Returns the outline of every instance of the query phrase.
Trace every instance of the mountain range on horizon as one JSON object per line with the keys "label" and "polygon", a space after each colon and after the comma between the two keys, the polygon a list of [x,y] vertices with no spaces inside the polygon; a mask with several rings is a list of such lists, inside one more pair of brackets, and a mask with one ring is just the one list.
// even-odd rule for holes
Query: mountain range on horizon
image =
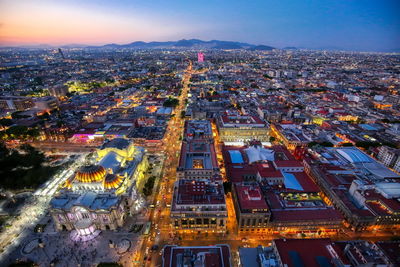
{"label": "mountain range on horizon", "polygon": [[241,42],[231,41],[227,41],[215,40],[205,41],[198,39],[182,39],[177,41],[168,41],[162,42],[154,41],[150,42],[138,41],[126,44],[108,44],[100,46],[87,46],[87,48],[127,48],[146,49],[169,48],[182,48],[205,49],[240,49],[263,50],[271,50],[275,49],[274,47],[265,45],[257,45]]}
{"label": "mountain range on horizon", "polygon": [[[42,49],[59,48],[84,48],[97,49],[106,48],[115,49],[120,48],[143,49],[182,49],[186,48],[195,49],[243,49],[255,51],[270,51],[274,49],[291,50],[305,49],[310,50],[346,51],[356,51],[358,50],[345,49],[338,47],[329,46],[323,47],[298,47],[290,46],[279,48],[267,45],[257,45],[244,42],[215,40],[205,41],[198,39],[183,39],[176,41],[150,41],[152,42],[137,41],[125,44],[119,44],[113,43],[101,45],[72,44],[62,45],[50,45],[46,44],[30,45],[8,46],[0,46],[0,48]],[[372,52],[395,53],[400,53],[400,48],[398,49],[390,49],[383,51],[359,51],[362,52]]]}
{"label": "mountain range on horizon", "polygon": [[100,48],[121,48],[144,49],[160,49],[164,48],[177,49],[181,48],[204,49],[238,49],[261,50],[271,50],[275,49],[275,47],[264,45],[257,45],[248,43],[232,41],[227,41],[215,40],[205,41],[198,39],[183,39],[176,41],[150,41],[152,42],[137,41],[125,44],[119,44],[113,43],[102,45],[69,44],[63,45],[58,46],[45,44],[33,45],[5,46],[2,47],[13,48],[80,48],[89,48],[93,49]]}

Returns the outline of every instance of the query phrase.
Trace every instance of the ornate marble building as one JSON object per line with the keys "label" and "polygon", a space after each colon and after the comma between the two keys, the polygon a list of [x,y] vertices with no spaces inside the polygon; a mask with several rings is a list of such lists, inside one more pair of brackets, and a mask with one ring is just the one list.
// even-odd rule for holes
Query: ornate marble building
{"label": "ornate marble building", "polygon": [[54,220],[57,230],[62,231],[72,231],[73,238],[81,239],[85,240],[97,235],[102,230],[115,230],[123,225],[126,217],[136,213],[142,206],[142,200],[137,191],[137,186],[144,178],[144,174],[148,166],[148,162],[143,148],[136,147],[126,139],[118,138],[107,142],[100,148],[96,151],[95,156],[91,163],[83,166],[67,180],[57,196],[52,199],[50,212]]}

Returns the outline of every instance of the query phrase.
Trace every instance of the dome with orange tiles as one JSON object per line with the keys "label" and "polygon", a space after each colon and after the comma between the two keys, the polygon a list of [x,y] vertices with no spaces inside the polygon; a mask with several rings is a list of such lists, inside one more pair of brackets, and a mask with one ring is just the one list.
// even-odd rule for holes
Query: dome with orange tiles
{"label": "dome with orange tiles", "polygon": [[75,176],[75,180],[80,182],[83,183],[102,182],[105,177],[107,173],[104,167],[103,167],[99,165],[90,165],[88,166],[84,166],[79,169]]}
{"label": "dome with orange tiles", "polygon": [[103,184],[105,189],[115,189],[119,187],[123,180],[123,177],[119,175],[109,174],[108,174],[105,179]]}

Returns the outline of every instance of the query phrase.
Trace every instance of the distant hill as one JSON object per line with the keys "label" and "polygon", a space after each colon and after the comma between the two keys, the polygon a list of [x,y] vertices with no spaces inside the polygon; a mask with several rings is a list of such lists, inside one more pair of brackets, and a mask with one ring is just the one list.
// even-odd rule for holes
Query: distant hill
{"label": "distant hill", "polygon": [[298,50],[298,48],[296,47],[285,47],[281,49],[285,50]]}
{"label": "distant hill", "polygon": [[257,50],[264,51],[269,51],[275,49],[274,47],[263,45],[259,45],[251,47],[248,49],[253,51]]}
{"label": "distant hill", "polygon": [[255,45],[247,43],[238,42],[232,41],[227,41],[215,40],[205,41],[197,39],[183,39],[178,41],[156,42],[146,42],[140,41],[134,42],[127,44],[108,44],[100,46],[87,46],[87,48],[129,48],[144,49],[167,48],[182,48],[205,49],[250,49],[254,48],[256,50],[270,50],[274,49],[273,47],[261,45]]}

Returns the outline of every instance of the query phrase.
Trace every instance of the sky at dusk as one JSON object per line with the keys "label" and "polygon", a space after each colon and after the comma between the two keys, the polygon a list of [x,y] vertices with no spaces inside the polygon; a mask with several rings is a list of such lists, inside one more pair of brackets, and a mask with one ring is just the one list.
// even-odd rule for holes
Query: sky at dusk
{"label": "sky at dusk", "polygon": [[86,44],[127,43],[135,41],[162,41],[197,38],[204,40],[214,39],[247,42],[255,44],[263,44],[277,47],[294,46],[314,49],[325,48],[367,51],[381,51],[400,50],[400,0],[254,0],[250,1],[224,0],[206,0],[202,1],[180,0],[78,0],[0,0],[0,46],[43,44],[57,45],[72,44]]}

